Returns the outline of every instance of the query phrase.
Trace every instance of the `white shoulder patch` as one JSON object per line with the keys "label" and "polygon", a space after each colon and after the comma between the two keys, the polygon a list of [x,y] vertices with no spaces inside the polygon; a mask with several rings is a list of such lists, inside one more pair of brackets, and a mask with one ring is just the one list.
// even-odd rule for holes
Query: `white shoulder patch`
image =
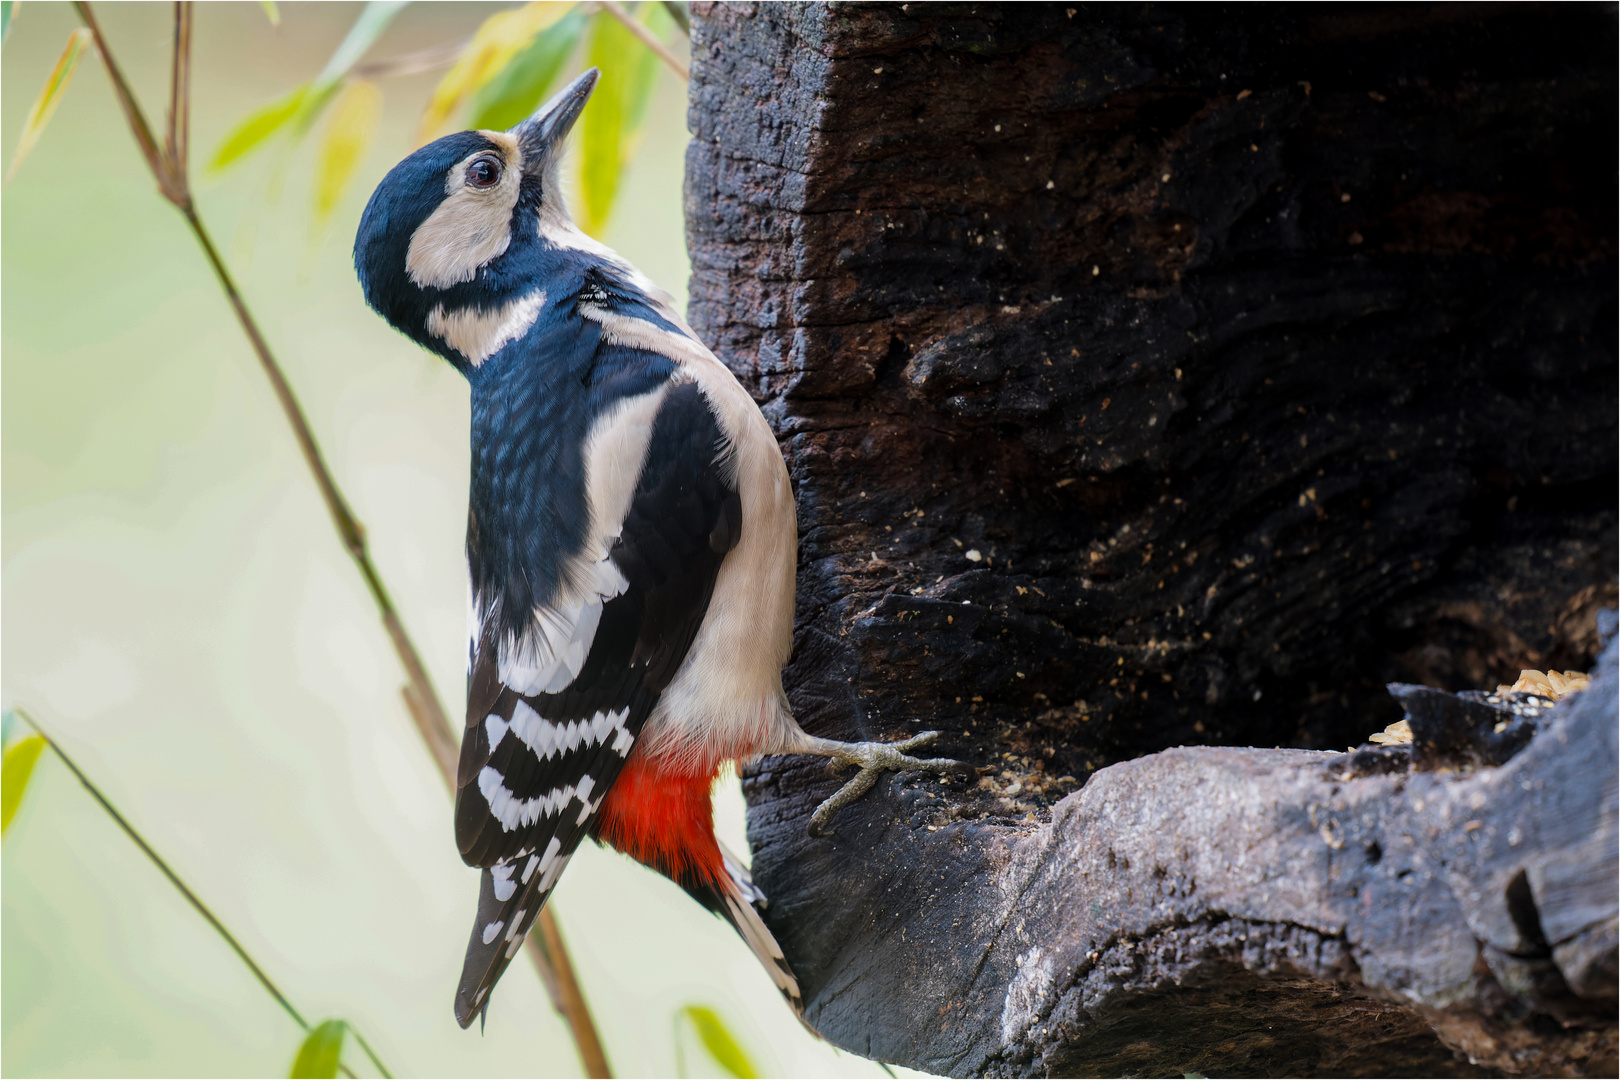
{"label": "white shoulder patch", "polygon": [[650,392],[620,400],[594,422],[587,438],[584,455],[587,498],[589,506],[592,538],[598,557],[604,557],[620,533],[642,471],[652,430],[669,389],[668,382]]}

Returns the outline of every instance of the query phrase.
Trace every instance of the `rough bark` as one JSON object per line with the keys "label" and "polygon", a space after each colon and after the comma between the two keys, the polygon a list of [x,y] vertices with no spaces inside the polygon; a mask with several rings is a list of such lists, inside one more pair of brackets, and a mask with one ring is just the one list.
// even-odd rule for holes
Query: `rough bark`
{"label": "rough bark", "polygon": [[942,728],[941,752],[994,770],[946,781],[892,777],[839,816],[833,836],[809,838],[807,816],[837,781],[806,760],[764,761],[747,781],[756,870],[818,1031],[854,1051],[946,1073],[1614,1071],[1614,702],[1589,692],[1532,738],[1463,731],[1432,771],[1379,752],[1328,755],[1401,717],[1388,681],[1459,690],[1510,681],[1520,667],[1586,668],[1597,654],[1596,612],[1616,596],[1615,75],[1612,8],[1202,7],[695,4],[687,198],[692,322],[762,403],[786,451],[801,507],[798,634],[788,687],[798,716],[818,735],[884,737]]}

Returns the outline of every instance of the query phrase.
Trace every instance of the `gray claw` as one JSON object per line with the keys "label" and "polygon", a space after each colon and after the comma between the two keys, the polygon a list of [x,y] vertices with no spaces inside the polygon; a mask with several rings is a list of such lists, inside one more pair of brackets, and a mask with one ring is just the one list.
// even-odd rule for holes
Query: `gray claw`
{"label": "gray claw", "polygon": [[937,772],[947,772],[963,768],[962,763],[946,758],[919,759],[909,756],[904,752],[934,741],[941,734],[931,730],[897,743],[865,742],[844,744],[829,754],[834,769],[855,765],[860,766],[860,771],[831,796],[819,805],[812,815],[809,830],[812,836],[823,835],[837,811],[859,799],[875,784],[880,774],[886,771],[923,770]]}

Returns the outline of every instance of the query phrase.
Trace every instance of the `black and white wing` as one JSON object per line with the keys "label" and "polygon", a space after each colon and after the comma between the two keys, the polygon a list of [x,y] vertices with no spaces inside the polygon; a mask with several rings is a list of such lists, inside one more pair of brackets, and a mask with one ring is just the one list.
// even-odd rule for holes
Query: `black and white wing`
{"label": "black and white wing", "polygon": [[584,600],[562,609],[539,611],[534,629],[520,642],[501,642],[487,629],[476,643],[458,775],[456,830],[459,849],[467,863],[484,868],[479,905],[456,998],[456,1017],[464,1028],[487,1006],[489,993],[518,949],[566,863],[589,829],[661,693],[676,674],[706,613],[721,561],[741,537],[741,499],[722,469],[723,433],[704,396],[693,383],[664,387],[626,516],[606,559],[584,569],[591,585]]}

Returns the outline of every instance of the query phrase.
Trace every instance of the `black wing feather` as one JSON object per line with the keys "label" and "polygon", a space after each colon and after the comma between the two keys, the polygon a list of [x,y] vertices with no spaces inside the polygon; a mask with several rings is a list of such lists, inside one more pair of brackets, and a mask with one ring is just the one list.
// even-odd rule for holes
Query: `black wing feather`
{"label": "black wing feather", "polygon": [[[629,584],[624,592],[606,602],[579,675],[559,693],[523,696],[500,683],[493,627],[478,644],[469,682],[468,711],[458,778],[456,833],[464,861],[484,869],[479,905],[456,1002],[457,1018],[465,1028],[487,1003],[488,994],[515,954],[568,857],[591,831],[596,809],[616,779],[643,724],[685,658],[707,610],[721,561],[741,537],[741,498],[723,474],[721,429],[697,385],[684,383],[670,389],[655,420],[641,474],[619,537],[608,556]],[[540,757],[512,730],[527,708],[552,725],[566,726],[621,713],[623,730]],[[516,799],[535,799],[576,788],[589,777],[587,798],[572,797],[559,811],[509,829],[493,812],[484,788],[493,774]]]}

